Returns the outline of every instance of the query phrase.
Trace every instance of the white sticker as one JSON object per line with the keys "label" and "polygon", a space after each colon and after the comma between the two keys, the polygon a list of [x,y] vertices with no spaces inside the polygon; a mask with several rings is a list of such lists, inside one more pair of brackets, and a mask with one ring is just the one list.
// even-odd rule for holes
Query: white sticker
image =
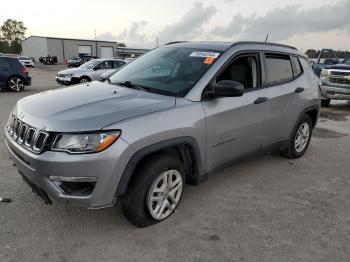
{"label": "white sticker", "polygon": [[199,51],[197,52],[193,52],[188,56],[193,57],[199,57],[206,58],[210,57],[215,59],[216,58],[220,55],[220,53],[212,52],[205,52]]}

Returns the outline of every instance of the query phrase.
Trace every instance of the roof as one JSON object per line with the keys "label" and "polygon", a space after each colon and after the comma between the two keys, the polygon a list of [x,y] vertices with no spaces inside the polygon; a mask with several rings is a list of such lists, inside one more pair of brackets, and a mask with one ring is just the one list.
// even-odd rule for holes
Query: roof
{"label": "roof", "polygon": [[168,45],[172,45],[186,47],[202,49],[211,49],[221,51],[225,51],[229,48],[234,46],[243,45],[259,45],[270,46],[289,49],[293,50],[297,50],[296,48],[291,46],[275,43],[258,42],[250,41],[228,42],[203,41],[179,41],[177,42],[172,42],[165,44]]}
{"label": "roof", "polygon": [[[59,40],[63,40],[80,41],[96,42],[99,43],[107,43],[116,44],[119,42],[115,41],[107,41],[103,40],[87,39],[70,38],[58,37],[39,36],[36,35],[32,35],[22,40],[24,41],[26,40],[34,37],[39,38],[54,39]],[[116,47],[118,48],[122,48],[128,50],[136,50],[149,51],[149,49],[132,48],[126,47]]]}

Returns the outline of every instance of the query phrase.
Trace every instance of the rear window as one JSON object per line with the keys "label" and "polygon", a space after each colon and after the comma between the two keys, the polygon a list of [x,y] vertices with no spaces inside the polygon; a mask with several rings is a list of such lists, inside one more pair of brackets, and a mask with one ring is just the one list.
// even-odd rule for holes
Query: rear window
{"label": "rear window", "polygon": [[267,74],[268,80],[270,85],[276,85],[290,81],[293,79],[293,73],[291,61],[289,55],[271,54],[266,54],[266,60]]}
{"label": "rear window", "polygon": [[298,77],[299,76],[303,73],[303,69],[302,68],[299,60],[298,57],[293,56],[292,59],[293,59],[294,67],[294,77]]}
{"label": "rear window", "polygon": [[10,67],[10,63],[6,60],[8,59],[2,58],[0,58],[0,68],[9,68]]}

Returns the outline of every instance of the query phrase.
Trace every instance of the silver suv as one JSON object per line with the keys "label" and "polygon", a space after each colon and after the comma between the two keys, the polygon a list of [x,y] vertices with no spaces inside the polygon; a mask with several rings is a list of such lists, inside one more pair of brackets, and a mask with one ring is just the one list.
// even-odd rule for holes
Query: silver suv
{"label": "silver suv", "polygon": [[94,82],[34,95],[20,100],[15,107],[6,126],[6,144],[10,157],[27,183],[48,203],[53,199],[90,208],[99,208],[111,206],[119,199],[126,217],[137,226],[144,227],[168,218],[178,206],[185,188],[184,183],[196,185],[207,179],[209,173],[231,162],[260,153],[276,151],[289,158],[297,158],[303,155],[307,149],[319,114],[320,104],[319,80],[314,74],[305,56],[294,48],[282,45],[250,42],[229,43],[225,42],[174,42],[156,49],[125,66],[110,78],[111,84]]}
{"label": "silver suv", "polygon": [[66,85],[89,82],[95,80],[100,80],[100,76],[104,73],[113,69],[117,69],[127,63],[123,60],[115,59],[94,59],[85,63],[77,68],[72,68],[63,70],[57,73],[56,78],[57,83]]}

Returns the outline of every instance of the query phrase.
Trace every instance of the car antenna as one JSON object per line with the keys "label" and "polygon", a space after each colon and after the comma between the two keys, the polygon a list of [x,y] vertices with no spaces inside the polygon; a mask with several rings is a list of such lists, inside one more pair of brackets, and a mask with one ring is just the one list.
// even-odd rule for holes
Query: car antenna
{"label": "car antenna", "polygon": [[265,44],[267,42],[269,35],[269,33],[267,33],[265,41]]}

